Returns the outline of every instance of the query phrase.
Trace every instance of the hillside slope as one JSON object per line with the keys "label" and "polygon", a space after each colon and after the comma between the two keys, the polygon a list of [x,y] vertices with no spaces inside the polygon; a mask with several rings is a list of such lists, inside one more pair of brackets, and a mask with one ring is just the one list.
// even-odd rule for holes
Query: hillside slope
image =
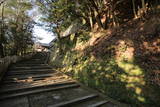
{"label": "hillside slope", "polygon": [[54,50],[51,56],[51,64],[61,71],[66,73],[74,78],[87,85],[98,90],[108,96],[114,99],[124,103],[130,104],[134,106],[146,106],[150,107],[154,105],[155,106],[160,106],[160,44],[160,15],[154,15],[149,17],[145,20],[137,19],[132,20],[127,23],[120,26],[119,27],[106,30],[101,30],[89,32],[84,31],[80,34],[72,35],[69,37],[64,39],[63,43],[63,53],[59,53],[58,47],[56,46],[52,49]]}

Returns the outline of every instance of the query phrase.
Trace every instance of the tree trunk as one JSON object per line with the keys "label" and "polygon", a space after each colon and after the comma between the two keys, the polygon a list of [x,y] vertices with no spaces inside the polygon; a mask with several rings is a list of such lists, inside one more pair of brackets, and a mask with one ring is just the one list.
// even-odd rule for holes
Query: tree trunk
{"label": "tree trunk", "polygon": [[137,16],[135,4],[135,0],[132,0],[133,9],[134,17],[137,18]]}
{"label": "tree trunk", "polygon": [[91,30],[93,28],[94,24],[94,14],[91,7],[87,5],[89,12],[89,19]]}
{"label": "tree trunk", "polygon": [[98,14],[96,10],[95,12],[95,16],[97,23],[99,27],[104,29],[103,23],[102,23],[100,14],[99,13]]}
{"label": "tree trunk", "polygon": [[[58,40],[59,46],[59,53],[62,54],[63,52],[61,39],[60,34],[59,28],[57,26],[57,31],[56,29],[57,33]],[[56,25],[58,26],[58,24]]]}
{"label": "tree trunk", "polygon": [[145,5],[145,0],[141,0],[142,4],[143,11],[144,11],[146,6]]}
{"label": "tree trunk", "polygon": [[101,16],[99,12],[99,10],[94,0],[89,0],[94,8],[95,12],[94,10],[95,17],[99,27],[105,29],[101,20]]}
{"label": "tree trunk", "polygon": [[89,19],[90,21],[90,26],[92,30],[93,27],[93,19],[91,11],[90,13]]}
{"label": "tree trunk", "polygon": [[[109,18],[108,19],[107,15],[105,15],[106,18],[104,24],[104,29],[107,29],[108,28]],[[108,13],[109,15],[109,12]]]}
{"label": "tree trunk", "polygon": [[4,5],[2,3],[2,8],[1,21],[1,32],[0,37],[1,35],[0,40],[0,57],[4,57],[4,49],[3,45],[4,39]]}

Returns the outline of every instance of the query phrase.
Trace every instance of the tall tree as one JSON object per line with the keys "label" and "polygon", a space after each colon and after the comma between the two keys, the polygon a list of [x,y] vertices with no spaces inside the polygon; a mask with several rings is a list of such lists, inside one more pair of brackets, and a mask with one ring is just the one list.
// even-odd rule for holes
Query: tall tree
{"label": "tall tree", "polygon": [[1,41],[0,46],[3,48],[0,48],[1,52],[1,54],[4,49],[2,56],[5,52],[7,54],[5,55],[10,55],[24,54],[26,50],[30,44],[27,44],[29,41],[31,44],[32,40],[32,31],[33,27],[32,25],[34,24],[32,19],[28,16],[28,11],[32,9],[32,5],[30,1],[28,0],[5,0],[5,6],[3,2],[2,6],[3,4],[4,5],[0,13],[1,13],[1,18],[3,23],[1,23]]}
{"label": "tall tree", "polygon": [[2,4],[1,8],[2,6],[1,13],[1,27],[0,40],[0,57],[4,57],[4,49],[3,45],[4,39],[4,4]]}

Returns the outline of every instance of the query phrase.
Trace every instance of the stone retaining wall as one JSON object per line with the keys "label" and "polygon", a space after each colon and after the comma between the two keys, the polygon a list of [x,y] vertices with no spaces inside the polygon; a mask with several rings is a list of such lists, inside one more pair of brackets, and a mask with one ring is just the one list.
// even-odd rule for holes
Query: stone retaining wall
{"label": "stone retaining wall", "polygon": [[22,60],[28,59],[32,57],[35,53],[29,53],[23,56],[15,56],[17,55],[11,56],[7,56],[3,58],[0,58],[0,81],[1,81],[10,64],[12,64]]}

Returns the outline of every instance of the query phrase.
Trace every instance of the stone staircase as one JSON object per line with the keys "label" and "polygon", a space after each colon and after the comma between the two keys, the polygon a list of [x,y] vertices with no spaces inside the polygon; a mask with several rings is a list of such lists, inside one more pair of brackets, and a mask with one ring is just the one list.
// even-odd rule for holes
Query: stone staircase
{"label": "stone staircase", "polygon": [[99,93],[87,87],[86,87],[65,75],[52,69],[48,64],[46,64],[47,53],[37,53],[32,59],[24,61],[22,61],[10,66],[8,71],[3,78],[1,82],[0,89],[0,107],[123,107],[126,105],[123,105],[117,102],[105,97]]}

